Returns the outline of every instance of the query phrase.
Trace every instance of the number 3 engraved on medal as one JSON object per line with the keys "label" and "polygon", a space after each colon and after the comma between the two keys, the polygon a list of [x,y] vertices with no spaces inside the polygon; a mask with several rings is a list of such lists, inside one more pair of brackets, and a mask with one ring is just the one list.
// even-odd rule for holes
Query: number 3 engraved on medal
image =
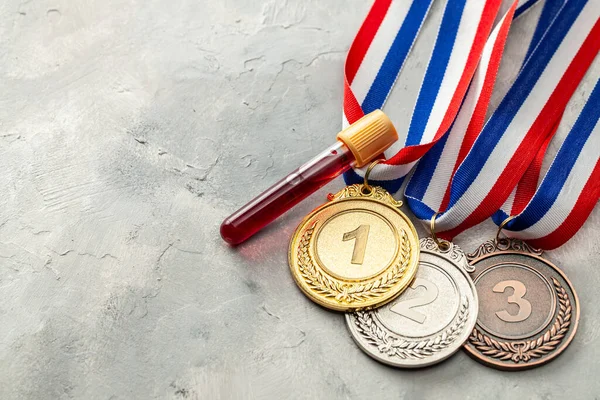
{"label": "number 3 engraved on medal", "polygon": [[361,265],[363,264],[367,242],[370,226],[368,225],[360,225],[357,229],[343,234],[343,241],[347,241],[355,239],[355,243],[351,263]]}
{"label": "number 3 engraved on medal", "polygon": [[437,298],[439,291],[435,284],[422,278],[416,278],[410,288],[414,290],[420,287],[424,287],[426,291],[423,295],[415,298],[400,302],[390,308],[391,311],[410,319],[418,323],[423,324],[427,316],[411,309],[413,308],[429,304],[433,302]]}
{"label": "number 3 engraved on medal", "polygon": [[519,307],[518,314],[513,315],[504,310],[496,312],[497,317],[506,322],[520,322],[526,320],[531,314],[531,303],[527,300],[523,298],[527,291],[526,287],[522,282],[514,280],[508,280],[497,283],[492,290],[497,293],[505,293],[506,288],[510,287],[514,290],[513,294],[507,298],[508,304],[515,304]]}

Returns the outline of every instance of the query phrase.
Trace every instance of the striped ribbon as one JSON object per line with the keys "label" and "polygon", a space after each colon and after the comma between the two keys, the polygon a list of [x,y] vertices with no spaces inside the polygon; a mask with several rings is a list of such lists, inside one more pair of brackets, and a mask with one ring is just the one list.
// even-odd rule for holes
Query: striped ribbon
{"label": "striped ribbon", "polygon": [[[442,236],[449,239],[494,214],[514,192],[513,200],[505,207],[522,207],[529,202],[522,215],[508,226],[527,238],[541,238],[548,235],[563,235],[579,227],[572,222],[560,234],[547,231],[559,221],[564,221],[570,214],[563,211],[562,220],[555,214],[544,213],[527,198],[534,198],[538,202],[549,194],[541,194],[542,187],[533,195],[526,194],[536,189],[521,189],[524,194],[519,196],[519,187],[529,187],[541,162],[540,155],[556,130],[566,105],[600,48],[600,7],[597,0],[569,0],[558,5],[548,0],[530,46],[524,65],[505,97],[485,124],[485,116],[497,66],[491,66],[495,61],[486,61],[486,50],[491,54],[490,60],[495,60],[489,39],[480,65],[458,115],[448,135],[443,137],[420,162],[406,188],[407,202],[417,217],[427,223],[436,211],[443,211],[435,223]],[[591,183],[592,188],[584,192],[587,199],[587,212],[576,212],[577,216],[570,220],[582,221],[582,215],[587,216],[597,201],[597,189],[592,175],[576,178]],[[536,245],[546,248],[554,247],[560,240],[548,241],[543,239]],[[491,35],[490,39],[508,23],[507,14]],[[555,193],[571,193],[571,189],[563,184]],[[537,210],[538,221],[527,217],[533,209]],[[593,109],[595,97],[591,97],[585,109]],[[591,145],[597,156],[592,158],[592,165],[596,165],[598,148]],[[555,168],[564,172],[565,166],[561,163]],[[545,221],[541,215],[547,215],[554,224]],[[588,173],[595,170],[585,163]],[[573,150],[583,154],[585,147]],[[583,117],[589,126],[591,117]],[[495,220],[500,220],[503,215],[498,213]],[[556,194],[555,205],[560,201]],[[571,201],[574,208],[577,201]]]}
{"label": "striped ribbon", "polygon": [[[504,228],[509,236],[524,239],[534,246],[546,249],[554,249],[568,241],[582,226],[600,198],[600,79],[593,90],[589,95],[586,104],[568,134],[564,139],[550,167],[539,186],[537,186],[541,163],[547,146],[542,147],[536,158],[509,199],[493,217],[494,222],[499,225],[510,216],[515,216]],[[566,123],[564,117],[560,124]]]}
{"label": "striped ribbon", "polygon": [[[417,100],[408,133],[386,152],[387,161],[375,167],[371,175],[371,180],[394,194],[402,186],[403,179],[419,159],[440,140],[449,129],[457,114],[482,55],[501,5],[501,0],[447,0],[436,40]],[[344,115],[344,125],[352,123],[367,113],[383,107],[413,45],[433,0],[376,0],[359,31],[349,51],[345,66]],[[503,17],[505,23],[492,40],[498,42],[497,46],[490,46],[492,63],[500,59],[511,18]],[[361,182],[365,169],[350,171],[344,175],[347,183]],[[537,0],[530,0],[522,3],[517,12],[523,12]],[[515,4],[506,14],[515,13]]]}

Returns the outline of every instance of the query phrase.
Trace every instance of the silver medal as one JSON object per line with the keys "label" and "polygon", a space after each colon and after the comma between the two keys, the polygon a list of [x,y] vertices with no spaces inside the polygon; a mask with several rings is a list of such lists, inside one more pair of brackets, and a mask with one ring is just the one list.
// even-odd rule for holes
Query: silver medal
{"label": "silver medal", "polygon": [[471,271],[464,254],[460,248],[450,243],[447,249],[440,249],[432,238],[425,238],[420,240],[421,253],[416,277],[411,286],[395,300],[377,309],[346,314],[346,322],[355,341],[368,355],[379,361],[396,367],[411,368],[425,367],[443,361],[460,349],[471,333],[477,321],[478,301],[475,287],[467,272]]}

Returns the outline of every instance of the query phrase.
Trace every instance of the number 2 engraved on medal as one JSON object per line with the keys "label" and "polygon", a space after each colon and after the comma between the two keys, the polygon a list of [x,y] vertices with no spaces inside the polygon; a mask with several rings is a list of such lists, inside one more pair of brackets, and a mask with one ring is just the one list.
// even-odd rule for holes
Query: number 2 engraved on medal
{"label": "number 2 engraved on medal", "polygon": [[343,237],[343,241],[347,241],[355,239],[354,248],[351,263],[361,265],[363,264],[367,242],[370,226],[368,225],[360,225],[359,227],[352,231],[344,233]]}
{"label": "number 2 engraved on medal", "polygon": [[497,317],[506,322],[521,322],[527,319],[531,314],[531,303],[527,300],[523,298],[527,291],[526,287],[522,282],[514,280],[508,280],[497,283],[492,290],[497,293],[504,293],[507,287],[512,288],[514,292],[507,300],[509,304],[516,304],[519,308],[517,314],[513,315],[504,310],[496,312]]}
{"label": "number 2 engraved on medal", "polygon": [[411,289],[415,290],[419,287],[425,287],[425,293],[421,296],[415,298],[400,302],[390,308],[391,311],[410,319],[418,323],[423,324],[426,319],[426,315],[425,315],[413,310],[413,308],[429,304],[433,302],[437,298],[439,291],[435,284],[422,278],[416,278],[411,286]]}

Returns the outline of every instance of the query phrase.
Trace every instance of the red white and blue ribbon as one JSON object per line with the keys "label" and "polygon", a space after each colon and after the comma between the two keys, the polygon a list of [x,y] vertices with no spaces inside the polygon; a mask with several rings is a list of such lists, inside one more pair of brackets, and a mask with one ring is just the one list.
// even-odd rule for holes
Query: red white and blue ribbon
{"label": "red white and blue ribbon", "polygon": [[417,217],[427,223],[437,211],[443,211],[436,221],[436,227],[442,237],[451,238],[468,228],[486,219],[501,208],[537,156],[539,151],[551,138],[569,100],[600,48],[600,8],[598,1],[568,0],[556,10],[545,32],[537,37],[538,42],[530,46],[530,53],[515,81],[502,101],[482,128],[487,108],[487,91],[492,90],[481,76],[491,70],[485,66],[485,55],[482,60],[482,72],[475,76],[460,112],[450,131],[419,163],[405,191],[409,205]]}
{"label": "red white and blue ribbon", "polygon": [[[493,26],[501,4],[501,0],[449,0],[446,5],[439,28],[437,39],[428,65],[408,132],[386,152],[387,161],[375,167],[371,175],[373,183],[383,186],[391,192],[396,192],[401,186],[403,179],[416,163],[449,129],[459,109],[482,54],[484,46]],[[383,107],[427,14],[432,0],[376,0],[357,35],[349,51],[345,66],[344,123],[352,123],[367,113]],[[346,181],[350,183],[361,181],[365,171],[353,170],[345,175]]]}
{"label": "red white and blue ribbon", "polygon": [[[600,198],[600,80],[598,80],[583,109],[562,144],[544,178],[538,188],[537,181],[541,162],[534,162],[529,169],[532,174],[531,179],[526,179],[527,173],[504,206],[493,216],[493,220],[499,225],[509,217],[514,216],[503,229],[508,236],[524,239],[537,248],[552,249],[559,247],[571,238],[582,226]],[[545,147],[538,154],[543,155]],[[520,197],[517,192],[522,188]]]}

